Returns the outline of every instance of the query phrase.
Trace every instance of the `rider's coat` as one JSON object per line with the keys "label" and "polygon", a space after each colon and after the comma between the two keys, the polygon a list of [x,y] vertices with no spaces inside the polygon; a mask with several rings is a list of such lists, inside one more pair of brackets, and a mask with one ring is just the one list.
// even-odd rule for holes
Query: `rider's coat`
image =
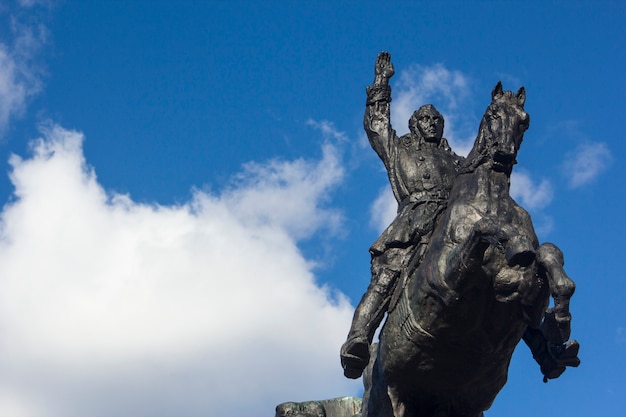
{"label": "rider's coat", "polygon": [[432,232],[436,217],[444,210],[459,164],[463,159],[455,154],[450,148],[446,139],[442,138],[438,143],[427,142],[421,136],[411,133],[398,137],[390,122],[390,113],[391,89],[387,86],[370,86],[367,90],[368,95],[364,120],[364,127],[371,145],[385,165],[393,192],[398,204],[398,215],[370,248],[372,255],[380,254],[390,247],[406,247],[419,241],[421,237]]}

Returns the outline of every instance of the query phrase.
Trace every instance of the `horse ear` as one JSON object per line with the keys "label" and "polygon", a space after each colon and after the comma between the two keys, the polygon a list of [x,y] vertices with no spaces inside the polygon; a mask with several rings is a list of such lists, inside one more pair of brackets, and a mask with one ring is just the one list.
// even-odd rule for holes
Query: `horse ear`
{"label": "horse ear", "polygon": [[523,107],[526,99],[526,94],[525,89],[522,85],[518,91],[516,95],[517,100],[519,105],[522,107]]}
{"label": "horse ear", "polygon": [[503,90],[501,81],[498,81],[498,82],[492,91],[492,100],[503,95]]}

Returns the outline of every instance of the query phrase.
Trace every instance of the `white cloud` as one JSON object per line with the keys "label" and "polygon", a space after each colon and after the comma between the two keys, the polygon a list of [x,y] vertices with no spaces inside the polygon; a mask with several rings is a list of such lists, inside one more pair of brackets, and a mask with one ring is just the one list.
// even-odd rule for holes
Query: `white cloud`
{"label": "white cloud", "polygon": [[336,128],[333,122],[327,120],[323,120],[319,121],[312,119],[307,119],[306,124],[313,127],[320,131],[324,136],[329,139],[333,139],[340,142],[346,142],[348,141],[347,137],[344,132],[341,131]]}
{"label": "white cloud", "polygon": [[11,55],[6,45],[0,43],[0,136],[5,131],[11,116],[22,111],[27,91],[26,87],[22,82],[18,81],[18,72],[17,65],[14,59]]}
{"label": "white cloud", "polygon": [[398,204],[390,187],[388,186],[381,189],[376,199],[370,209],[371,216],[370,217],[370,225],[380,233],[382,233],[391,223],[397,215]]}
{"label": "white cloud", "polygon": [[514,170],[511,176],[511,182],[510,195],[524,207],[530,210],[536,210],[544,208],[552,201],[553,195],[553,189],[551,183],[546,179],[542,179],[538,184],[531,178],[530,174],[522,170]]}
{"label": "white cloud", "polygon": [[550,233],[554,226],[554,220],[550,217],[541,211],[551,203],[554,194],[552,185],[550,181],[546,179],[541,179],[538,183],[534,181],[529,173],[523,170],[515,169],[511,176],[511,182],[510,195],[524,208],[529,211],[533,212],[533,225],[538,236],[544,236]]}
{"label": "white cloud", "polygon": [[338,361],[338,349],[349,327],[352,309],[343,296],[316,284],[311,263],[298,251],[297,240],[309,237],[331,224],[330,231],[340,227],[340,215],[324,207],[325,196],[343,176],[335,148],[326,144],[321,161],[273,161],[265,165],[249,164],[227,192],[217,195],[197,191],[190,202],[177,206],[136,204],[128,195],[108,194],[98,182],[94,170],[86,165],[82,151],[82,134],[53,126],[32,147],[32,158],[11,157],[15,200],[4,207],[0,220],[0,415],[35,417],[147,416],[272,415],[274,406],[283,401],[327,398],[355,393],[359,384],[344,379]]}
{"label": "white cloud", "polygon": [[[41,75],[42,70],[35,62],[42,45],[47,41],[48,33],[46,27],[37,23],[23,23],[17,16],[19,13],[9,15],[7,24],[11,27],[12,40],[8,41],[0,41],[0,138],[4,135],[12,117],[19,116],[23,113],[28,98],[38,93],[42,87]],[[27,7],[31,6],[36,2],[23,2],[22,6]]]}
{"label": "white cloud", "polygon": [[605,143],[593,142],[586,142],[581,144],[575,149],[567,154],[566,159],[562,166],[563,172],[568,179],[568,183],[571,188],[576,188],[590,183],[610,165],[612,161],[611,153],[608,147]]}
{"label": "white cloud", "polygon": [[340,225],[342,218],[339,212],[325,209],[321,206],[327,199],[327,191],[341,180],[343,173],[334,145],[326,144],[323,148],[323,158],[319,166],[313,165],[310,161],[300,160],[289,162],[275,160],[265,164],[249,163],[244,166],[245,171],[237,177],[236,187],[222,195],[222,200],[238,218],[240,222],[248,227],[256,227],[267,225],[285,231],[291,236],[298,239],[306,238],[321,228],[335,230]]}

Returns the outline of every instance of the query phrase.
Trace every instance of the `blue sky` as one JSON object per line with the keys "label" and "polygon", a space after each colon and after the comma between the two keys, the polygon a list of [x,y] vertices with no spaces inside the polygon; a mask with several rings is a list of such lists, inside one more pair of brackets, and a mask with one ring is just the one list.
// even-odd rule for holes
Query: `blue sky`
{"label": "blue sky", "polygon": [[626,163],[623,131],[626,5],[618,1],[478,2],[337,2],[153,1],[68,2],[4,0],[0,2],[0,196],[2,200],[0,252],[0,415],[9,417],[224,416],[272,416],[275,404],[360,394],[360,383],[344,379],[337,357],[355,305],[369,282],[369,248],[395,211],[383,167],[367,143],[362,126],[366,86],[373,81],[373,66],[378,51],[390,51],[394,65],[392,116],[395,129],[406,133],[409,114],[423,103],[432,103],[445,115],[445,135],[459,154],[468,150],[497,80],[513,91],[524,85],[531,119],[512,179],[512,194],[531,214],[541,242],[552,241],[564,251],[568,274],[578,283],[572,303],[573,335],[581,343],[581,366],[546,384],[523,343],[513,356],[508,383],[486,416],[626,416],[626,322],[623,273],[625,189],[620,168]]}

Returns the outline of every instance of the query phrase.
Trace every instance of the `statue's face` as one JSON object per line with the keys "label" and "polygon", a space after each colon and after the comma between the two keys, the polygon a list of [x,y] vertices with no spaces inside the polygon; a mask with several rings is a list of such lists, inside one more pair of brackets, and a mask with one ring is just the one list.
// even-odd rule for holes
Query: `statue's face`
{"label": "statue's face", "polygon": [[438,142],[442,138],[444,125],[442,116],[437,112],[427,108],[425,111],[421,111],[418,115],[417,124],[418,129],[425,140],[431,142]]}

